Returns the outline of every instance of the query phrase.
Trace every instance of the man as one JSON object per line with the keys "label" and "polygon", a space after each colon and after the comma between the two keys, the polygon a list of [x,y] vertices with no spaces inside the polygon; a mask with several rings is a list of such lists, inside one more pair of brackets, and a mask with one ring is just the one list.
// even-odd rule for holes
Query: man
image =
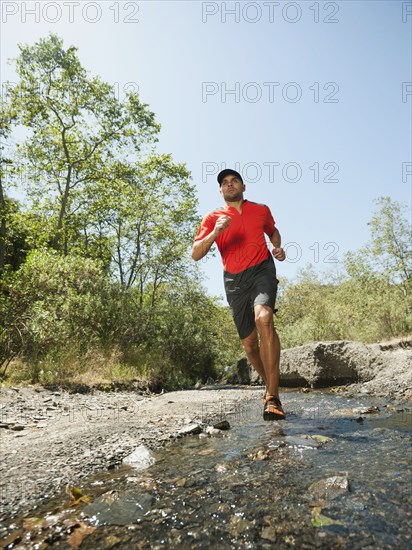
{"label": "man", "polygon": [[217,179],[220,186],[220,192],[226,202],[226,206],[206,215],[203,219],[193,245],[192,258],[197,261],[204,257],[215,242],[221,254],[224,270],[224,284],[227,298],[241,342],[249,360],[266,384],[263,416],[264,420],[280,420],[286,418],[279,398],[279,377],[280,343],[272,321],[278,284],[274,262],[266,244],[265,233],[273,246],[272,255],[281,262],[285,259],[285,253],[281,245],[281,238],[268,206],[248,201],[242,197],[246,188],[240,173],[231,169],[225,169],[218,174]]}

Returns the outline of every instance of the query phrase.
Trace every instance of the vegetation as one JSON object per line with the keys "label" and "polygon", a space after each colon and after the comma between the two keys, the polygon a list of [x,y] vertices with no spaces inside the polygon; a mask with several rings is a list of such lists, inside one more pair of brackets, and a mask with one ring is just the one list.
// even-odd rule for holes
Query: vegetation
{"label": "vegetation", "polygon": [[367,245],[356,252],[346,253],[344,261],[345,272],[335,279],[330,276],[321,277],[310,268],[302,272],[295,284],[284,282],[280,303],[279,326],[284,346],[289,347],[317,340],[351,339],[366,342],[375,342],[412,333],[412,251],[410,245],[410,231],[406,217],[406,206],[391,201],[389,197],[382,197],[376,200],[377,209],[374,213],[370,222],[371,236]]}
{"label": "vegetation", "polygon": [[[230,314],[203,290],[198,272],[188,254],[198,222],[196,193],[185,164],[175,164],[170,154],[159,154],[155,148],[160,127],[149,107],[132,91],[120,102],[111,86],[83,69],[74,47],[64,48],[61,38],[51,35],[31,46],[21,46],[16,65],[18,80],[1,102],[0,225],[0,377],[37,382],[90,381],[146,377],[158,379],[169,388],[182,387],[217,376],[242,353]],[[284,348],[319,339],[347,338],[370,341],[409,333],[412,325],[411,286],[411,253],[408,247],[408,225],[403,216],[402,206],[386,197],[378,200],[378,209],[371,221],[371,240],[365,248],[345,257],[345,273],[336,280],[322,279],[310,269],[303,272],[296,283],[284,281],[279,301],[278,325]]]}

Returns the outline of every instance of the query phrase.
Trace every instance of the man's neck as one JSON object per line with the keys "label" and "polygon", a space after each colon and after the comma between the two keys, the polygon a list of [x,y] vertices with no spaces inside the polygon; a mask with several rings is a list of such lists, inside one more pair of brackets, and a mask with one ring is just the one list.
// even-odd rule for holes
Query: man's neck
{"label": "man's neck", "polygon": [[242,199],[235,201],[232,202],[226,201],[226,205],[237,209],[241,214],[242,210],[242,206],[245,201],[246,200],[242,198]]}

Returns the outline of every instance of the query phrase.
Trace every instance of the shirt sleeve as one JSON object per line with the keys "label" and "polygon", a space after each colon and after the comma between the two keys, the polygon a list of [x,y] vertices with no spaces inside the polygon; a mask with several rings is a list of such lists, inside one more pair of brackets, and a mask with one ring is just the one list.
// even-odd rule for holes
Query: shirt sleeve
{"label": "shirt sleeve", "polygon": [[264,231],[269,237],[274,233],[275,229],[275,222],[272,215],[270,210],[269,207],[266,207],[266,215],[264,225]]}
{"label": "shirt sleeve", "polygon": [[209,214],[203,218],[197,234],[194,241],[196,242],[201,240],[211,233],[213,231],[215,224],[213,217]]}

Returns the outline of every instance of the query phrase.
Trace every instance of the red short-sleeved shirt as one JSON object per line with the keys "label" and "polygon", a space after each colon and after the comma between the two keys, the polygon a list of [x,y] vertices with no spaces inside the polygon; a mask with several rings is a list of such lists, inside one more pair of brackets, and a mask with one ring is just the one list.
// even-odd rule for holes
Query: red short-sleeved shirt
{"label": "red short-sleeved shirt", "polygon": [[194,242],[201,240],[213,231],[218,218],[223,215],[230,216],[231,222],[228,228],[219,235],[215,241],[221,254],[224,270],[230,273],[236,274],[265,260],[270,256],[264,234],[271,236],[275,230],[275,223],[269,208],[265,205],[245,200],[240,214],[235,207],[227,206],[206,215],[203,219]]}

